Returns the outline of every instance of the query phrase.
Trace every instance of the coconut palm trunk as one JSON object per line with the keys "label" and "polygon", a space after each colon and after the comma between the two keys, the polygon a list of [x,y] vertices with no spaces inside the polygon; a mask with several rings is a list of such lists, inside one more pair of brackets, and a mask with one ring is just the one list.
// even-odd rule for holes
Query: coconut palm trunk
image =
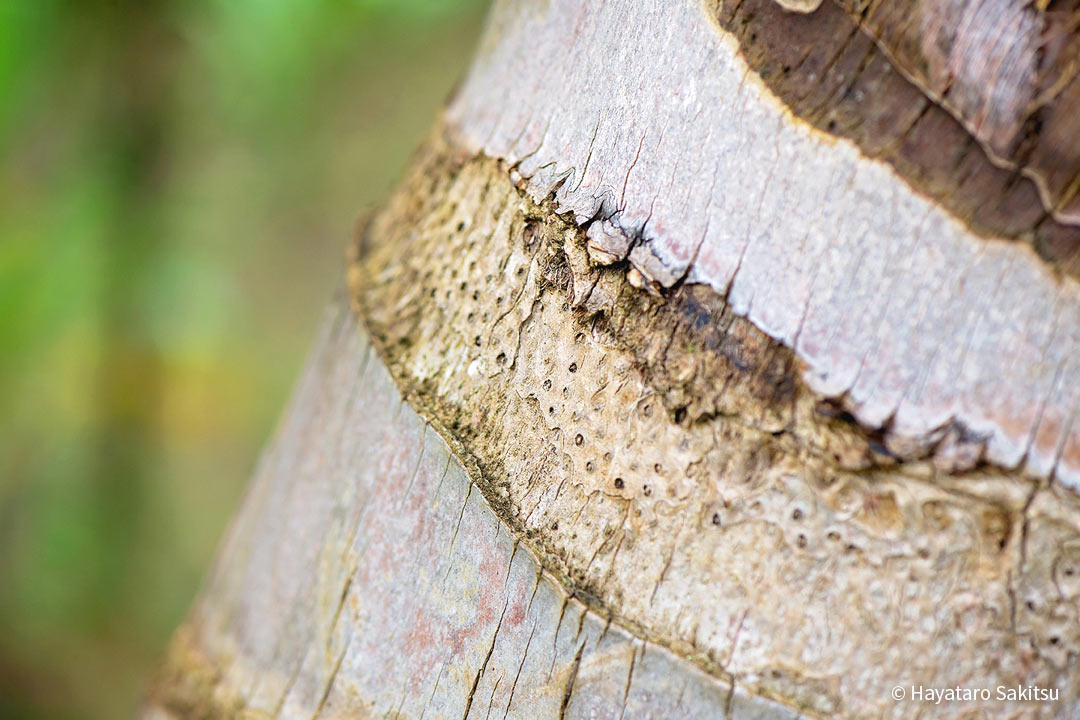
{"label": "coconut palm trunk", "polygon": [[260,464],[207,582],[147,695],[144,717],[657,718],[1080,718],[1080,74],[1080,9],[1058,0],[641,0],[502,0],[494,5],[474,63],[391,198],[360,224],[342,283],[290,406]]}

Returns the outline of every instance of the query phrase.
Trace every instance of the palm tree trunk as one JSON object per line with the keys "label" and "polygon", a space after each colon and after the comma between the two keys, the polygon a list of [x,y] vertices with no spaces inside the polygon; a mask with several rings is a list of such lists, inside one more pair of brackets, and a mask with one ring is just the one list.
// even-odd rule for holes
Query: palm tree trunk
{"label": "palm tree trunk", "polygon": [[[1080,269],[1068,174],[1080,168],[1064,145],[1051,174],[1046,158],[1056,139],[1031,126],[1031,113],[1057,118],[1071,100],[1072,78],[1056,67],[1073,49],[1047,45],[1067,10],[1013,0],[976,19],[965,0],[951,0],[950,11],[899,2],[945,56],[923,64],[884,3],[667,0],[631,3],[497,2],[473,68],[391,199],[360,228],[349,265],[347,292],[334,302],[306,372],[203,590],[148,695],[145,717],[728,717],[741,718],[1076,717],[1080,712],[1080,497]],[[958,72],[954,94],[940,93],[940,66]],[[1058,90],[1037,108],[1025,99],[1053,80]],[[997,44],[972,44],[979,21]],[[1043,42],[1038,59],[1023,49]]]}

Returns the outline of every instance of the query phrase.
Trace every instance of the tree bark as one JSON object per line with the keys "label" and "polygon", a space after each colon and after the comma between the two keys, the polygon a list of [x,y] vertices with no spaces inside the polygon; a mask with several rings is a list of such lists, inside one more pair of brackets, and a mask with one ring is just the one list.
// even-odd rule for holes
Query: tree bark
{"label": "tree bark", "polygon": [[1080,422],[1080,300],[1074,147],[1066,142],[1078,12],[1070,5],[1001,0],[980,15],[972,2],[901,3],[918,22],[900,23],[885,3],[667,0],[632,4],[549,0],[495,3],[475,64],[389,202],[361,226],[349,260],[348,289],[333,305],[303,378],[202,592],[148,693],[144,717],[448,717],[1069,718],[1080,717]]}

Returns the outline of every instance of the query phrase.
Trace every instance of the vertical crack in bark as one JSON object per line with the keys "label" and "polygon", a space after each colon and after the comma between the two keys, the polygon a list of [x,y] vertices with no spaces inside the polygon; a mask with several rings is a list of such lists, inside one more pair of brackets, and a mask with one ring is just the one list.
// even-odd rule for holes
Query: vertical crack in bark
{"label": "vertical crack in bark", "polygon": [[465,707],[462,716],[462,720],[468,720],[469,713],[472,706],[473,700],[480,681],[483,676],[495,647],[506,611],[509,604],[509,595],[508,595],[501,613],[483,662],[474,676],[466,701]]}
{"label": "vertical crack in bark", "polygon": [[314,720],[320,716],[330,696],[334,682],[340,670],[347,653],[349,646],[348,640],[335,661],[330,675],[326,681],[325,686],[318,703],[311,717]]}
{"label": "vertical crack in bark", "polygon": [[[462,506],[449,547],[447,551],[448,556],[452,554],[454,546],[464,513],[471,495],[473,485],[470,483],[467,490],[466,496],[462,504]],[[452,563],[448,565],[447,571],[443,579],[444,583],[448,578],[452,567]]]}
{"label": "vertical crack in bark", "polygon": [[559,720],[564,720],[566,716],[566,711],[569,706],[580,668],[581,662],[585,647],[584,641],[578,645],[565,687],[562,698],[559,711]]}
{"label": "vertical crack in bark", "polygon": [[504,711],[504,720],[508,715],[513,701],[514,695],[522,669],[528,657],[528,651],[535,633],[536,627],[536,622],[534,621],[519,664],[511,688],[506,707]]}
{"label": "vertical crack in bark", "polygon": [[[624,717],[627,703],[632,682],[637,656],[637,648],[631,645],[632,649],[631,656],[627,675],[623,692],[622,704],[619,716],[620,720]],[[640,641],[643,657],[646,649],[646,641]]]}

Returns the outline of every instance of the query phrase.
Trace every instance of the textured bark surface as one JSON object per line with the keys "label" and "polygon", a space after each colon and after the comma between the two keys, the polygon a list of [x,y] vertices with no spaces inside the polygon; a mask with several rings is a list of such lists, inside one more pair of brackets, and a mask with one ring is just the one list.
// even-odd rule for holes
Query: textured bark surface
{"label": "textured bark surface", "polygon": [[[818,52],[817,45],[848,48],[853,32],[830,38],[829,29],[857,27],[879,46],[881,54],[931,102],[952,114],[999,166],[1022,173],[1034,182],[1046,211],[1065,224],[1080,224],[1080,146],[1075,142],[1080,130],[1080,4],[1073,0],[835,0],[835,4],[818,0],[711,0],[722,8],[721,16],[742,13],[745,21],[758,15],[768,1],[789,12],[818,16],[811,23],[795,19],[755,23],[771,36],[785,23],[810,35],[786,48],[778,48],[781,54],[809,57]],[[840,8],[851,18],[847,24],[836,18]],[[879,52],[872,50],[863,59],[876,62]],[[794,88],[814,86],[814,77]]]}
{"label": "textured bark surface", "polygon": [[[826,2],[809,15],[786,12],[773,0],[723,0],[710,6],[722,28],[736,36],[745,62],[794,113],[822,131],[852,140],[867,157],[883,159],[918,189],[929,195],[978,232],[1032,243],[1039,255],[1071,275],[1080,273],[1080,227],[1058,221],[1048,213],[1041,202],[1036,182],[1010,168],[995,164],[966,126],[916,84],[876,42],[872,34],[834,2]],[[1075,152],[1075,141],[1068,140],[1057,155],[1060,159]]]}
{"label": "textured bark surface", "polygon": [[490,717],[559,717],[910,718],[922,705],[892,700],[892,687],[1043,687],[1058,691],[1056,702],[951,703],[934,709],[934,717],[1072,718],[1080,711],[1076,673],[1080,565],[1077,499],[1072,491],[984,466],[959,466],[943,457],[903,460],[801,382],[796,356],[732,313],[706,288],[687,286],[662,299],[638,287],[632,268],[590,264],[586,230],[516,187],[500,162],[457,151],[435,134],[393,200],[362,229],[349,280],[366,333],[348,311],[335,312],[190,621],[179,634],[145,717]]}
{"label": "textured bark surface", "polygon": [[[351,311],[338,304],[205,588],[148,695],[145,717],[417,717],[1026,718],[1080,718],[1080,289],[1064,190],[1052,216],[1038,205],[1039,142],[1030,120],[1068,106],[1071,4],[1006,1],[974,4],[666,0],[633,4],[549,0],[497,3],[475,66],[391,200],[361,226],[348,269]],[[932,704],[911,699],[913,688],[988,690],[991,695]],[[1013,101],[1048,82],[1062,90],[1038,103]],[[1001,699],[1000,693],[1034,686],[1050,699]],[[991,30],[1004,45],[975,42]]]}
{"label": "textured bark surface", "polygon": [[1080,224],[1080,69],[1080,4],[1071,0],[838,0],[839,4],[871,34],[896,65],[935,101],[955,115],[1000,164],[1022,171],[1037,182],[1048,210],[1067,223]]}
{"label": "textured bark surface", "polygon": [[186,626],[178,633],[141,714],[145,718],[564,718],[666,717],[795,720],[797,714],[781,704],[754,695],[627,631],[601,607],[591,609],[567,593],[490,509],[444,441],[402,399],[348,306],[340,302],[332,313],[273,447],[265,456],[217,566]]}
{"label": "textured bark surface", "polygon": [[1080,289],[1074,277],[1058,275],[1025,244],[982,237],[933,198],[922,195],[887,164],[869,157],[850,141],[829,136],[800,121],[745,62],[737,40],[697,0],[675,0],[643,6],[552,0],[496,3],[481,51],[447,118],[459,145],[506,161],[537,201],[554,192],[557,208],[591,224],[589,237],[597,260],[627,258],[645,281],[663,289],[685,282],[708,285],[725,298],[733,311],[790,348],[806,363],[808,385],[823,396],[837,399],[866,427],[884,429],[917,445],[954,432],[984,439],[989,461],[1075,486],[1080,485],[1080,427],[1074,427],[1080,396]]}
{"label": "textured bark surface", "polygon": [[[478,485],[510,526],[516,528],[574,592],[596,599],[636,632],[756,691],[822,717],[910,717],[914,706],[893,701],[892,686],[1042,685],[1063,691],[1061,702],[1040,708],[1043,717],[1070,717],[1077,712],[1075,604],[1050,578],[1049,567],[1066,567],[1079,525],[1074,493],[968,462],[960,438],[926,461],[904,460],[812,395],[791,352],[731,313],[711,290],[690,286],[661,299],[635,288],[624,267],[603,269],[588,262],[587,232],[512,186],[504,169],[490,159],[453,160],[454,152],[437,141],[422,155],[401,195],[368,226],[350,282],[371,332],[414,404],[476,463]],[[962,717],[976,709],[997,714],[1032,710],[996,703],[953,706],[939,717]]]}

